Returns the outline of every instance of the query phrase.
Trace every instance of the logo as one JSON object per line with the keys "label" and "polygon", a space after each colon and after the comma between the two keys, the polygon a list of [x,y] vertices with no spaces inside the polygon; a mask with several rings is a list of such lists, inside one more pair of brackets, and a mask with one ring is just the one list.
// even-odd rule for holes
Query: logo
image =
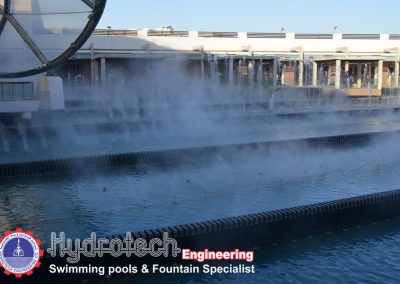
{"label": "logo", "polygon": [[39,268],[41,264],[39,260],[43,255],[43,250],[40,250],[40,240],[36,239],[31,232],[23,232],[22,229],[18,229],[14,232],[8,231],[5,234],[4,238],[0,239],[0,265],[4,270],[4,274],[9,275],[14,274],[18,279],[25,275],[31,276],[35,268]]}

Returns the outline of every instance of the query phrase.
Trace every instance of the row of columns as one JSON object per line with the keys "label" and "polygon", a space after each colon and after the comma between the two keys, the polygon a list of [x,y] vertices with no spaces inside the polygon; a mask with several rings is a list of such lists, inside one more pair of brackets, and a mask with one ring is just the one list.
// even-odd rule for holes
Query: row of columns
{"label": "row of columns", "polygon": [[[335,88],[340,90],[341,86],[341,64],[342,60],[338,59],[337,58],[335,68],[336,66],[335,73]],[[382,89],[383,77],[383,60],[378,60],[378,68],[377,73],[378,71],[377,78],[378,78],[377,85],[377,89],[381,90]],[[345,63],[345,72],[349,72],[349,63],[347,60]],[[359,64],[358,67],[358,74],[361,74],[361,64]],[[395,79],[395,83],[397,80],[397,87],[398,85],[398,75]],[[361,82],[358,82],[359,85],[361,85]],[[359,77],[358,80],[362,80]]]}
{"label": "row of columns", "polygon": [[[341,86],[341,73],[342,69],[341,66],[342,60],[338,59],[337,59],[335,63],[335,88],[340,90]],[[378,76],[377,89],[382,89],[383,82],[382,77],[383,79],[382,73],[383,75],[383,60],[379,60],[378,63]],[[394,86],[397,87],[399,86],[399,65],[400,67],[399,61],[396,61],[395,69],[395,73]],[[313,87],[318,85],[318,72],[313,72],[313,76],[312,83]],[[344,67],[345,72],[349,72],[349,61],[345,61],[345,69]],[[313,70],[318,70],[318,66],[316,62],[313,62]],[[358,68],[358,74],[361,74],[361,65],[359,65]],[[299,84],[301,80],[302,82],[302,77],[299,78]],[[361,82],[358,82],[359,85],[361,85]],[[360,80],[362,79],[357,79]]]}
{"label": "row of columns", "polygon": [[[97,85],[99,76],[99,69],[98,62],[96,59],[92,59],[91,62],[91,81],[92,85]],[[106,85],[106,80],[107,76],[106,71],[107,73],[106,62],[106,58],[102,57],[101,59],[100,57],[100,81],[101,87],[105,87]]]}
{"label": "row of columns", "polygon": [[[340,90],[341,86],[341,69],[342,71],[341,64],[342,60],[338,59],[335,63],[335,88]],[[383,60],[379,60],[378,63],[378,78],[377,87],[378,89],[382,89],[383,78],[382,73],[383,75]],[[317,62],[313,62],[313,71],[314,69],[312,80],[312,85],[316,87],[317,85],[318,87],[318,67]],[[399,86],[399,78],[400,64],[398,59],[395,64],[395,71],[394,86],[397,87]],[[302,86],[303,78],[302,73],[300,68],[299,75],[299,86]],[[345,60],[345,72],[349,72],[349,62]],[[359,65],[358,69],[359,67],[358,73],[361,74],[361,65]],[[302,65],[301,63],[300,66]]]}
{"label": "row of columns", "polygon": [[[336,70],[335,75],[335,88],[340,89],[341,87],[341,66],[342,60],[337,59],[335,63]],[[100,74],[101,86],[105,88],[106,82],[106,58],[102,57],[100,60]],[[377,89],[382,89],[383,77],[383,60],[378,60],[378,76]],[[299,67],[298,86],[301,87],[303,86],[304,69],[304,57],[300,58]],[[98,77],[98,65],[96,60],[92,59],[91,63],[92,79],[92,83],[95,84]],[[400,58],[395,62],[394,81],[394,87],[398,87],[399,85],[400,62]],[[273,88],[277,88],[278,61],[276,57],[273,60]],[[313,87],[318,85],[318,66],[316,62],[313,62],[313,69],[316,72],[313,72],[312,83]],[[204,78],[205,71],[204,60],[201,60],[201,70],[202,78]],[[349,62],[345,60],[345,72],[349,72]],[[361,73],[361,70],[358,70],[359,74]],[[358,67],[361,68],[361,65]]]}
{"label": "row of columns", "polygon": [[[272,75],[273,88],[276,89],[278,85],[278,79],[277,81],[278,71],[278,62],[277,58],[274,58],[273,60]],[[202,80],[204,80],[206,76],[205,75],[206,70],[205,63],[205,56],[203,55],[200,62],[200,75]],[[233,70],[230,69],[228,70],[229,74],[230,82],[233,78],[232,74]]]}
{"label": "row of columns", "polygon": [[[298,46],[300,47],[295,47],[290,50],[293,52],[298,52],[299,56],[299,71],[298,86],[303,87],[304,59],[304,50],[302,46]],[[394,78],[394,87],[399,87],[400,63],[400,48],[396,48],[397,54],[395,63]],[[337,58],[336,62],[335,83],[335,88],[340,90],[341,86],[341,60]],[[382,89],[383,77],[383,60],[378,60],[378,76],[377,89]],[[318,83],[318,67],[316,62],[313,62],[313,71],[314,69],[312,80],[312,85],[317,87]],[[349,63],[347,60],[345,63],[345,72],[349,72]],[[361,65],[359,65],[358,74],[361,74]],[[348,57],[348,48],[345,48],[346,53]],[[362,82],[358,82],[359,84]]]}

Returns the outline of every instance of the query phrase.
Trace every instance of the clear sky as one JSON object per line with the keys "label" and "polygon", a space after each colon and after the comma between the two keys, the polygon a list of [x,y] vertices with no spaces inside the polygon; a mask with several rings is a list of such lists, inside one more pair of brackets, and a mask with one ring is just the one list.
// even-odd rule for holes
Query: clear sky
{"label": "clear sky", "polygon": [[332,33],[336,25],[338,33],[389,33],[400,34],[400,0],[280,0],[194,0],[109,0],[99,27],[104,29],[108,26],[117,29],[140,28],[157,28],[170,25],[176,30],[215,31],[279,32],[284,27],[286,32],[311,33]]}

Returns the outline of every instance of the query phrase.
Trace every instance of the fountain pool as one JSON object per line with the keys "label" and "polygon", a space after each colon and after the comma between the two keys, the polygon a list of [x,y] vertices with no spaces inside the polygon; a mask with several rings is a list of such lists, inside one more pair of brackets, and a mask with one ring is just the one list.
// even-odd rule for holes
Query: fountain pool
{"label": "fountain pool", "polygon": [[314,114],[303,117],[251,116],[251,115],[223,120],[215,118],[201,118],[188,120],[164,121],[158,123],[97,121],[92,123],[79,124],[66,120],[61,124],[48,122],[46,126],[51,130],[43,131],[44,126],[30,129],[28,138],[20,135],[18,131],[3,131],[3,146],[0,150],[0,164],[80,156],[172,149],[243,143],[260,142],[350,134],[389,131],[395,131],[400,129],[400,121],[395,113],[390,112],[378,114],[373,112],[356,115],[345,114]]}
{"label": "fountain pool", "polygon": [[48,240],[50,232],[66,231],[71,237],[82,237],[93,231],[106,235],[201,221],[291,207],[400,188],[398,159],[400,155],[397,151],[397,137],[392,140],[360,147],[327,149],[328,148],[309,148],[301,146],[283,151],[275,150],[268,154],[252,150],[240,151],[201,162],[162,167],[144,167],[139,170],[126,168],[96,175],[63,177],[55,175],[4,180],[0,181],[0,231],[12,227],[27,227],[36,232],[42,240]]}

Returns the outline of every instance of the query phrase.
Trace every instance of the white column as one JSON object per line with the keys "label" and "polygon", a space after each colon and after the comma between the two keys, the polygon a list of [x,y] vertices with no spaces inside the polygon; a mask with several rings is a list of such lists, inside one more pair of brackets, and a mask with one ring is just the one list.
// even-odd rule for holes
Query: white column
{"label": "white column", "polygon": [[204,52],[201,57],[200,63],[201,67],[201,72],[200,70],[201,74],[200,74],[201,76],[201,80],[205,80],[205,64],[204,60],[205,60]]}
{"label": "white column", "polygon": [[318,83],[318,66],[317,62],[313,62],[313,74],[312,85],[315,87],[317,87]]}
{"label": "white column", "polygon": [[329,61],[328,70],[328,75],[327,82],[327,86],[331,86],[331,71],[332,67],[330,62]]}
{"label": "white column", "polygon": [[383,60],[379,60],[378,65],[378,82],[377,86],[378,90],[381,90],[382,89],[383,73]]}
{"label": "white column", "polygon": [[229,60],[228,77],[229,75],[229,85],[232,86],[233,86],[234,82],[234,61],[232,57]]}
{"label": "white column", "polygon": [[349,72],[349,61],[345,61],[345,72]]}
{"label": "white column", "polygon": [[[360,88],[361,88],[362,84],[362,67],[360,63],[358,63],[357,68],[357,87]],[[379,75],[378,76],[379,78]]]}
{"label": "white column", "polygon": [[399,76],[400,64],[398,59],[396,59],[395,66],[394,82],[394,87],[398,87],[399,85]]}
{"label": "white column", "polygon": [[277,84],[278,68],[278,63],[276,58],[274,58],[273,63],[273,72],[272,76],[273,78],[272,77],[273,85],[273,89],[276,89],[277,88]]}
{"label": "white column", "polygon": [[107,84],[106,80],[107,82],[106,69],[106,60],[103,56],[101,59],[100,65],[101,63],[100,73],[101,71],[101,86],[104,87],[107,85]]}
{"label": "white column", "polygon": [[92,61],[91,59],[91,82],[93,86],[96,86],[98,83],[98,72],[99,70],[98,65],[98,61],[93,59]]}
{"label": "white column", "polygon": [[204,80],[205,78],[205,65],[204,60],[201,60],[201,79]]}
{"label": "white column", "polygon": [[303,80],[304,68],[304,64],[303,60],[300,60],[298,70],[299,68],[298,72],[299,70],[298,79],[298,86],[301,87],[303,86]]}
{"label": "white column", "polygon": [[336,89],[340,89],[341,87],[341,60],[336,60],[336,64],[335,77],[335,87]]}

